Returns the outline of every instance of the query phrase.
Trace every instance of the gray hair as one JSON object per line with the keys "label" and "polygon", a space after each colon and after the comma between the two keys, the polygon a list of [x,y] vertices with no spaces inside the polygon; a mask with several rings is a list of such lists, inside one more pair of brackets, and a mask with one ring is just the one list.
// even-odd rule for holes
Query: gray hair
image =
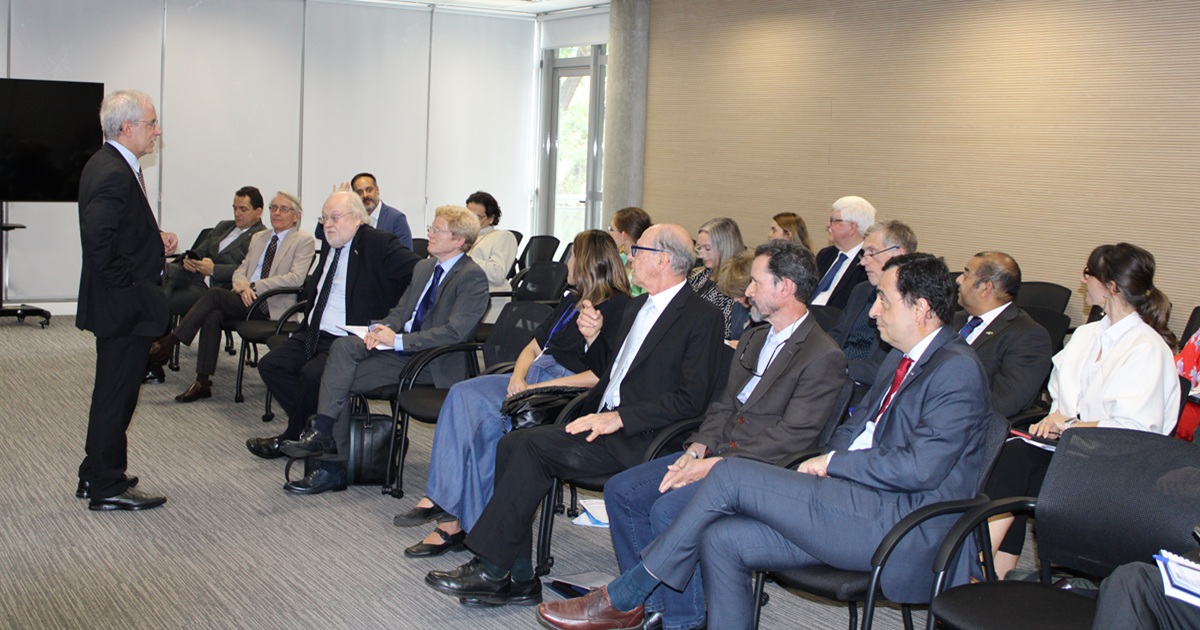
{"label": "gray hair", "polygon": [[699,227],[698,232],[707,232],[718,255],[716,267],[713,271],[715,273],[722,263],[745,250],[745,247],[739,226],[733,219],[725,217],[718,217],[705,222]]}
{"label": "gray hair", "polygon": [[869,236],[878,231],[883,231],[883,243],[886,248],[894,247],[903,248],[907,254],[916,252],[918,248],[918,242],[914,231],[906,224],[897,220],[886,220],[871,225],[867,230],[864,236]]}
{"label": "gray hair", "polygon": [[772,239],[758,246],[755,251],[755,256],[768,256],[768,269],[777,281],[788,278],[795,284],[794,296],[797,301],[807,305],[810,296],[816,288],[819,282],[814,254],[800,243],[781,239]]}
{"label": "gray hair", "polygon": [[294,194],[283,191],[277,191],[276,196],[283,196],[292,204],[298,217],[302,216],[303,211],[300,198]]}
{"label": "gray hair", "polygon": [[105,140],[114,140],[120,135],[123,125],[127,122],[137,122],[142,118],[144,106],[153,104],[151,98],[144,93],[134,90],[121,90],[109,94],[103,99],[100,109],[100,119],[103,133]]}
{"label": "gray hair", "polygon": [[835,201],[832,205],[832,210],[840,212],[843,221],[850,221],[856,223],[860,236],[865,236],[867,229],[875,223],[876,209],[867,200],[857,196],[845,196]]}
{"label": "gray hair", "polygon": [[669,255],[671,270],[682,278],[687,276],[695,261],[695,254],[690,239],[684,240],[681,235],[670,229],[662,229],[656,234],[651,247],[664,250]]}
{"label": "gray hair", "polygon": [[356,194],[351,191],[344,190],[331,193],[330,198],[339,197],[343,199],[342,203],[357,220],[358,224],[365,224],[369,225],[369,215],[366,211],[361,198]]}

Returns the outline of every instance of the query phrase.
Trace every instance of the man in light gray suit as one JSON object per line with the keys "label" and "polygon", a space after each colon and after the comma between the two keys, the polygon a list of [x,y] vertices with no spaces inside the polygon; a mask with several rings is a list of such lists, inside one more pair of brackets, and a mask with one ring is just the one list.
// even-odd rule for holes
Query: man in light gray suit
{"label": "man in light gray suit", "polygon": [[[398,376],[413,354],[429,348],[470,341],[487,308],[489,300],[486,274],[466,253],[478,233],[478,221],[468,209],[457,206],[437,207],[434,221],[428,233],[430,257],[418,263],[413,273],[413,280],[394,308],[362,338],[350,335],[333,342],[321,381],[317,410],[310,426],[295,440],[280,444],[281,452],[293,457],[326,455],[320,466],[302,480],[285,484],[285,490],[297,494],[315,494],[330,490],[343,490],[346,486],[345,464],[349,448],[349,404],[351,395],[396,383]],[[437,387],[447,387],[466,377],[466,356],[453,355],[440,358],[430,365],[430,379]]]}

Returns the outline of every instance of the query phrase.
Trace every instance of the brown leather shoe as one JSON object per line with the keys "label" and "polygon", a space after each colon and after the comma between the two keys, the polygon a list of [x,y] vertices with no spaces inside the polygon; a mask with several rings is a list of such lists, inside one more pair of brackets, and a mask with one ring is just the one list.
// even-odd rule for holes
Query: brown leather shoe
{"label": "brown leather shoe", "polygon": [[623,630],[640,628],[644,618],[644,607],[640,605],[628,612],[617,611],[612,605],[607,594],[607,586],[592,590],[583,597],[540,604],[538,608],[539,622],[545,627],[563,630]]}
{"label": "brown leather shoe", "polygon": [[175,347],[179,342],[173,334],[169,334],[151,343],[149,361],[150,365],[163,365],[170,359]]}
{"label": "brown leather shoe", "polygon": [[175,401],[179,403],[190,403],[202,398],[211,398],[211,386],[209,382],[195,381],[191,385],[186,391],[175,397]]}

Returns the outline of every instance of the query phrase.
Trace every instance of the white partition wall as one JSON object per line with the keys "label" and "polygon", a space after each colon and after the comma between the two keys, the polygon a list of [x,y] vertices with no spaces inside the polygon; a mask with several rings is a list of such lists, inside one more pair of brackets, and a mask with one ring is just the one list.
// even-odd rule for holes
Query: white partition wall
{"label": "white partition wall", "polygon": [[[201,4],[190,0],[167,0],[163,36],[163,92],[160,105],[164,134],[162,140],[162,228],[178,233],[182,246],[190,245],[200,230],[232,216],[233,192],[244,185],[254,185],[263,192],[267,205],[276,190],[296,191],[299,181],[300,113],[301,57],[303,50],[304,3],[294,0],[209,0]],[[269,217],[264,213],[263,224],[269,224]]]}
{"label": "white partition wall", "polygon": [[483,189],[497,198],[503,211],[501,227],[515,229],[529,236],[533,186],[534,124],[534,88],[537,69],[535,22],[531,19],[473,15],[440,10],[434,13],[429,128],[429,210],[446,203],[462,204],[470,193]]}
{"label": "white partition wall", "polygon": [[303,196],[307,209],[304,226],[312,228],[332,185],[350,179],[356,172],[371,172],[376,176],[383,201],[407,214],[414,236],[422,236],[424,227],[426,135],[429,71],[430,10],[311,1],[307,6],[304,77],[303,163]]}
{"label": "white partition wall", "polygon": [[[124,88],[139,89],[159,101],[161,69],[163,0],[129,0],[121,2],[96,2],[92,0],[56,0],[52,2],[10,0],[11,8],[9,78],[103,82],[107,89]],[[8,221],[26,225],[28,229],[12,232],[8,240],[8,298],[12,301],[34,301],[44,299],[73,299],[77,295],[81,257],[76,204],[68,203],[10,203]],[[152,198],[157,195],[161,170],[156,156],[143,160],[144,176]],[[119,45],[114,45],[114,33],[120,31]]]}

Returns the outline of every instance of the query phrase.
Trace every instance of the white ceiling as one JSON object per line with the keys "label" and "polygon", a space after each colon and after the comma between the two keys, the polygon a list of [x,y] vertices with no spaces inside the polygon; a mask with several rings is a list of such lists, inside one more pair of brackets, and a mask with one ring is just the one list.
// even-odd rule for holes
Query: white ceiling
{"label": "white ceiling", "polygon": [[407,4],[419,4],[491,10],[496,11],[530,14],[540,14],[596,7],[606,7],[610,0],[382,0],[400,2]]}

